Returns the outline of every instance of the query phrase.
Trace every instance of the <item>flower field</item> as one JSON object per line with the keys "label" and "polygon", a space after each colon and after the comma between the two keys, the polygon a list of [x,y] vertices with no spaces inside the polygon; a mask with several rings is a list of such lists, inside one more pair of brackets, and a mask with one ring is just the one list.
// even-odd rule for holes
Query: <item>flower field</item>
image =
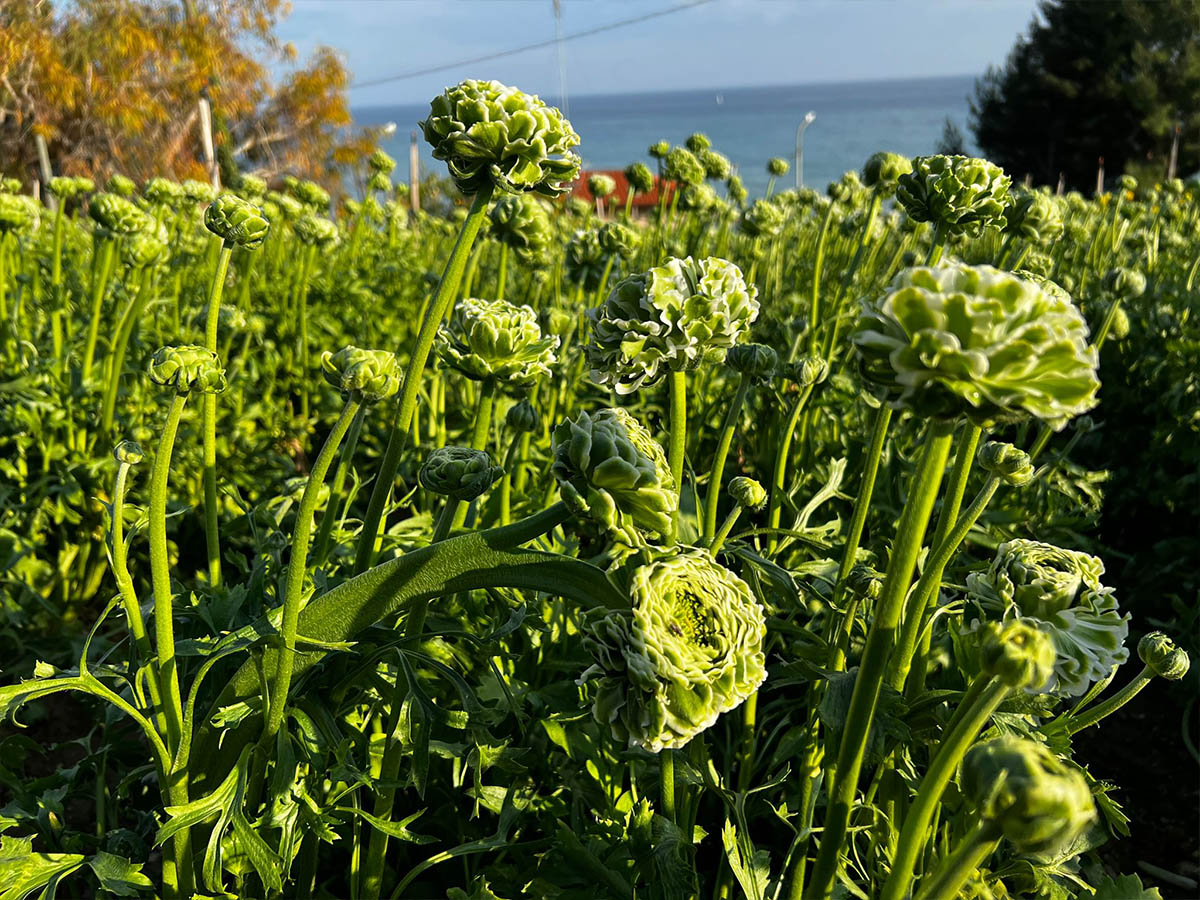
{"label": "flower field", "polygon": [[[985,159],[878,153],[823,192],[782,186],[788,163],[770,159],[768,196],[749,199],[730,163],[702,134],[654,145],[626,170],[627,197],[603,174],[587,179],[589,201],[571,196],[581,139],[557,108],[498,82],[465,81],[435,98],[420,129],[454,184],[443,207],[414,213],[381,150],[361,162],[362,198],[336,200],[314,182],[245,177],[225,193],[196,181],[53,178],[41,203],[10,182],[0,192],[0,711],[0,900],[90,896],[278,898],[800,898],[1130,900],[1165,896],[1107,855],[1137,815],[1117,802],[1122,772],[1093,770],[1072,745],[1123,706],[1185,693],[1196,617],[1195,504],[1200,453],[1200,184],[1118,182],[1093,198],[1021,186]],[[659,196],[650,216],[632,216],[633,191]]]}

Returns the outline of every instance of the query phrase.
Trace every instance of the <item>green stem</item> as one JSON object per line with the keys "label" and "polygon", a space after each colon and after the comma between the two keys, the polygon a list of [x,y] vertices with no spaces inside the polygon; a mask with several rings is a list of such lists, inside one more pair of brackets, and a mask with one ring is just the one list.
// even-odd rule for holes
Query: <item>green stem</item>
{"label": "green stem", "polygon": [[735,504],[734,508],[729,513],[709,545],[709,552],[714,558],[722,547],[737,521],[744,507],[740,504]]}
{"label": "green stem", "polygon": [[660,773],[660,795],[662,811],[662,815],[673,823],[676,822],[676,795],[675,772],[675,751],[671,749],[664,749],[659,753]]}
{"label": "green stem", "polygon": [[686,449],[686,421],[687,413],[686,390],[686,371],[680,370],[670,372],[670,404],[668,461],[673,480],[676,487],[682,497],[684,460]]}
{"label": "green stem", "polygon": [[285,585],[281,626],[282,648],[271,684],[268,716],[259,745],[263,753],[269,752],[285,716],[288,696],[294,669],[297,628],[302,605],[303,591],[312,526],[321,488],[339,446],[362,404],[361,395],[351,394],[313,465],[298,508],[291,544],[291,552]]}
{"label": "green stem", "polygon": [[830,222],[836,204],[831,201],[825,211],[818,235],[810,296],[810,318],[808,330],[808,348],[809,354],[815,356],[817,352],[817,336],[820,319],[819,296],[820,282],[823,266]]}
{"label": "green stem", "polygon": [[346,481],[361,432],[367,408],[364,403],[355,415],[342,448],[332,483],[328,501],[314,543],[314,564],[319,566],[324,563],[331,548],[332,528],[338,512],[342,505],[341,501]]}
{"label": "green stem", "polygon": [[709,475],[708,493],[705,508],[705,517],[703,535],[706,542],[711,542],[716,533],[718,504],[724,468],[733,438],[750,385],[749,375],[742,374],[734,397],[727,410]]}
{"label": "green stem", "polygon": [[993,676],[941,744],[922,781],[916,797],[904,819],[888,879],[879,900],[905,900],[915,873],[916,863],[924,848],[931,820],[945,790],[964,755],[1000,704],[1012,689],[998,678]]}
{"label": "green stem", "polygon": [[317,247],[313,245],[306,248],[302,263],[297,295],[299,339],[299,357],[300,379],[299,383],[300,405],[300,416],[307,429],[309,418],[309,398],[308,379],[310,375],[309,366],[309,347],[307,321],[307,300],[309,280],[317,251]]}
{"label": "green stem", "polygon": [[946,235],[944,227],[939,223],[934,228],[931,244],[926,260],[926,266],[936,266],[940,261],[945,247]]}
{"label": "green stem", "polygon": [[506,283],[508,256],[509,249],[507,243],[501,243],[500,248],[497,279],[496,299],[504,299]]}
{"label": "green stem", "polygon": [[[783,496],[786,488],[787,468],[791,445],[798,421],[807,401],[813,390],[813,385],[809,385],[801,389],[794,404],[776,450],[768,510],[768,526],[773,532],[779,528],[781,517]],[[777,533],[772,533],[769,539],[769,546],[772,554],[777,547],[779,542]]]}
{"label": "green stem", "polygon": [[1067,720],[1068,733],[1072,734],[1094,725],[1127,703],[1149,684],[1154,677],[1154,672],[1146,665],[1137,676],[1108,699],[1098,704],[1089,711]]}
{"label": "green stem", "polygon": [[[485,451],[488,443],[497,389],[496,379],[489,378],[481,382],[470,444],[472,450]],[[453,517],[452,528],[461,528],[465,521],[470,502],[454,500],[455,509]]]}
{"label": "green stem", "polygon": [[98,339],[103,299],[111,272],[116,244],[115,239],[108,236],[98,237],[98,260],[94,266],[91,297],[91,312],[82,365],[82,376],[85,381],[90,375],[94,359]]}
{"label": "green stem", "polygon": [[998,845],[1001,835],[1000,829],[991,821],[983,820],[964,839],[917,896],[917,900],[955,900],[963,884],[986,860]]}
{"label": "green stem", "polygon": [[383,517],[407,440],[419,392],[421,379],[436,332],[456,297],[470,251],[483,220],[494,188],[488,183],[476,194],[421,327],[406,373],[384,456],[381,462],[369,502],[357,548],[354,571],[359,574],[369,568],[382,535]]}
{"label": "green stem", "polygon": [[110,437],[115,410],[115,406],[129,341],[144,308],[149,291],[152,270],[146,266],[140,274],[137,292],[129,301],[118,322],[116,342],[110,355],[108,382],[103,402],[101,421],[101,434]]}
{"label": "green stem", "polygon": [[894,645],[897,627],[943,474],[952,439],[952,425],[937,421],[930,421],[920,462],[912,480],[904,509],[900,518],[883,588],[868,635],[843,734],[836,765],[837,777],[830,789],[830,799],[825,825],[811,881],[806,896],[826,899],[831,895],[846,836],[869,731],[884,678],[887,662]]}
{"label": "green stem", "polygon": [[[215,586],[221,584],[221,566],[217,500],[216,463],[216,437],[217,397],[215,392],[205,392],[203,400],[203,483],[207,563],[209,582]],[[216,268],[210,287],[206,310],[205,331],[205,347],[215,353],[217,348],[220,302],[233,248],[231,244],[221,242]]]}

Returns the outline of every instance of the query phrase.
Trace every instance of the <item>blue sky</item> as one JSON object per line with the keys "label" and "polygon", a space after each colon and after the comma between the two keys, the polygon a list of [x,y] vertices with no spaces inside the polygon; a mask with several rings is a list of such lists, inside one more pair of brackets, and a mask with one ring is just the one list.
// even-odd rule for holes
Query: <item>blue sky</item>
{"label": "blue sky", "polygon": [[[1035,13],[1035,0],[714,0],[697,7],[567,43],[567,87],[570,94],[585,94],[864,80],[980,73],[991,63],[1000,63]],[[551,0],[294,0],[293,14],[280,25],[279,36],[295,45],[302,57],[320,43],[340,49],[357,81],[367,81],[552,39],[556,33]],[[499,59],[351,91],[351,103],[355,106],[414,103],[427,100],[447,85],[468,77],[494,78],[555,100],[559,93],[559,68],[554,46]],[[682,0],[563,0],[563,30],[565,35],[679,5]]]}

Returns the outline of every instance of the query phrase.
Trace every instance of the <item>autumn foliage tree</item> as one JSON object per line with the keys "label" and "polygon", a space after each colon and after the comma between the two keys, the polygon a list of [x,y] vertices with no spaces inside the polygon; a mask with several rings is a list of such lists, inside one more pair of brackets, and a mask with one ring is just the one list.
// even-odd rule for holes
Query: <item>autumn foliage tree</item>
{"label": "autumn foliage tree", "polygon": [[[353,131],[346,93],[350,74],[331,48],[318,48],[310,59],[298,65],[294,48],[275,37],[276,26],[287,10],[284,0],[77,0],[65,4],[44,0],[3,0],[0,4],[0,171],[27,180],[37,172],[35,133],[46,137],[56,174],[84,174],[102,178],[116,171],[141,180],[156,174],[204,178],[199,125],[199,98],[204,91],[212,104],[220,156],[265,177],[284,172],[327,180],[336,179],[338,162],[370,150],[367,134]],[[270,66],[285,74],[273,80]]]}

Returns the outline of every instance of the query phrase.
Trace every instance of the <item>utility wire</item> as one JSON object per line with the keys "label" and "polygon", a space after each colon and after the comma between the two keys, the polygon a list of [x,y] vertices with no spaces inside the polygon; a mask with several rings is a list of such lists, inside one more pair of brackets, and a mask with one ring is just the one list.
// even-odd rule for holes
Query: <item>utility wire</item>
{"label": "utility wire", "polygon": [[469,59],[419,69],[367,81],[357,82],[348,86],[350,90],[380,85],[514,55],[532,50],[546,48],[557,43],[586,37],[639,23],[704,5],[715,0],[693,0],[675,6],[597,27],[526,45]]}

